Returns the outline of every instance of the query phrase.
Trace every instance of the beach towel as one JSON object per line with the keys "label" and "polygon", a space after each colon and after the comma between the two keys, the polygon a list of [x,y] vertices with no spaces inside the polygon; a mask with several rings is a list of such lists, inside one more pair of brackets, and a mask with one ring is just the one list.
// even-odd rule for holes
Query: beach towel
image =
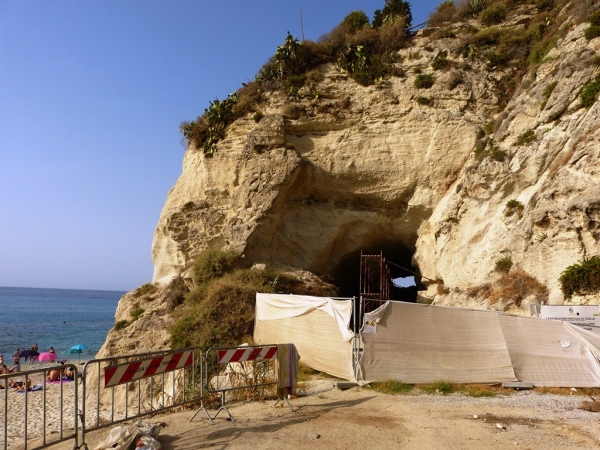
{"label": "beach towel", "polygon": [[73,380],[67,378],[63,378],[63,380],[50,381],[46,381],[47,384],[61,384],[61,381],[63,384],[72,382]]}
{"label": "beach towel", "polygon": [[294,344],[277,344],[277,387],[280,395],[284,395],[295,394],[297,378],[298,364],[300,357]]}
{"label": "beach towel", "polygon": [[[39,391],[39,390],[43,390],[43,385],[41,384],[37,384],[28,389],[28,392]],[[23,391],[16,391],[17,393],[22,394],[25,392]]]}

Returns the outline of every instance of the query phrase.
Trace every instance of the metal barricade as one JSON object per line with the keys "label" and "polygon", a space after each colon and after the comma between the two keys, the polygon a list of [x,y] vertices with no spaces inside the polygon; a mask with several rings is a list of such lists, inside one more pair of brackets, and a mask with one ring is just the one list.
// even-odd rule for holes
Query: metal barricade
{"label": "metal barricade", "polygon": [[[75,447],[78,447],[78,391],[77,384],[80,379],[77,366],[73,364],[64,364],[8,374],[0,375],[0,394],[3,407],[0,413],[0,422],[3,426],[0,436],[0,448],[7,449],[9,445],[23,445],[24,450],[27,450],[30,439],[42,439],[40,443],[31,448],[40,449],[71,439],[75,439]],[[49,441],[49,434],[58,434]],[[22,439],[17,438],[21,435]]]}
{"label": "metal barricade", "polygon": [[[193,403],[202,403],[203,392],[202,388],[203,382],[202,351],[198,346],[189,348],[90,360],[85,363],[82,373],[83,382],[82,399],[82,407],[80,416],[81,428],[81,447],[87,449],[85,434],[90,431],[147,415]],[[147,404],[142,404],[145,399]]]}
{"label": "metal barricade", "polygon": [[[190,420],[190,422],[202,408],[212,424],[221,411],[225,411],[233,422],[233,417],[226,406],[226,393],[231,391],[263,388],[277,384],[277,373],[275,365],[278,347],[274,345],[262,345],[212,348],[207,351],[204,363],[204,389],[210,394],[221,393],[221,405],[213,417],[210,416],[203,403]],[[285,396],[280,396],[275,405],[284,400],[293,412],[293,408]]]}

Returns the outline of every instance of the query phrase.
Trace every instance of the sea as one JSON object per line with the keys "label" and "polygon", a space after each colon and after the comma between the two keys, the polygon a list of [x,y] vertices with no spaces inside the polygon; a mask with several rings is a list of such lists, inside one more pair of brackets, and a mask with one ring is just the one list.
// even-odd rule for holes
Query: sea
{"label": "sea", "polygon": [[[39,352],[44,352],[53,347],[59,359],[67,359],[70,363],[93,359],[105,340],[108,332],[114,325],[114,318],[118,301],[125,292],[117,291],[8,287],[0,287],[0,354],[4,355],[5,365],[12,366],[12,356],[17,348],[29,349],[37,343]],[[72,354],[68,351],[77,344],[84,344],[87,348],[82,354]]]}

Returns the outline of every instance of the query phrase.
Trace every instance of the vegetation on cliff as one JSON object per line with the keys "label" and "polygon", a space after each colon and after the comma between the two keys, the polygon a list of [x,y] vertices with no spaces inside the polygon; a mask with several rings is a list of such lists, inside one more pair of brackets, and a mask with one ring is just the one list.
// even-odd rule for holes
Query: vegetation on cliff
{"label": "vegetation on cliff", "polygon": [[[247,84],[223,101],[216,100],[195,120],[181,123],[180,131],[186,141],[210,156],[217,152],[217,143],[225,137],[227,126],[245,114],[260,116],[260,105],[265,99],[264,93],[280,90],[291,97],[308,96],[319,99],[318,84],[320,77],[317,67],[324,63],[334,63],[346,70],[355,81],[365,86],[378,83],[390,76],[404,76],[401,59],[397,55],[398,50],[411,44],[413,34],[408,32],[412,19],[409,2],[398,0],[386,0],[383,9],[375,11],[372,23],[363,11],[353,11],[335,28],[316,42],[306,40],[301,42],[289,33],[282,45],[277,48],[274,56],[261,68],[253,81]],[[432,34],[434,38],[457,38],[461,40],[460,51],[464,57],[486,61],[491,68],[511,67],[515,69],[500,79],[496,92],[499,108],[503,108],[511,98],[523,76],[531,69],[543,62],[546,56],[574,22],[564,23],[564,13],[560,19],[559,14],[566,11],[575,22],[587,20],[591,23],[585,35],[592,39],[600,26],[600,12],[592,12],[590,2],[574,2],[567,0],[461,0],[456,2],[449,0],[441,3],[430,16],[424,35]],[[450,59],[445,57],[435,61],[434,71],[452,66]],[[522,6],[531,8],[515,23],[513,12]],[[598,93],[587,90],[584,102],[595,101]],[[415,79],[415,87],[430,87],[432,83],[425,84]]]}
{"label": "vegetation on cliff", "polygon": [[561,289],[567,299],[576,294],[580,295],[593,294],[600,292],[600,256],[594,256],[567,267],[563,272],[559,279],[561,285]]}
{"label": "vegetation on cliff", "polygon": [[172,348],[181,348],[191,346],[210,347],[236,345],[245,341],[251,343],[253,333],[256,292],[310,295],[324,295],[318,287],[309,285],[291,276],[274,271],[265,267],[255,268],[244,268],[240,259],[234,252],[206,249],[196,259],[193,266],[194,278],[194,287],[185,297],[182,305],[175,310],[174,316],[175,320],[170,330]]}

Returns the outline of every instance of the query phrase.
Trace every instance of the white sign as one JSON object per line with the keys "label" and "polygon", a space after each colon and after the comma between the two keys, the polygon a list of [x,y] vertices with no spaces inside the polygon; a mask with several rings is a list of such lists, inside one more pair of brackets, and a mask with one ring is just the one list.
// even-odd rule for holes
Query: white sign
{"label": "white sign", "polygon": [[375,321],[373,320],[366,320],[366,317],[364,321],[363,333],[366,334],[376,334],[376,329],[377,325]]}
{"label": "white sign", "polygon": [[600,334],[600,305],[588,306],[557,306],[541,305],[541,317],[544,319],[565,321],[583,328],[590,331]]}

